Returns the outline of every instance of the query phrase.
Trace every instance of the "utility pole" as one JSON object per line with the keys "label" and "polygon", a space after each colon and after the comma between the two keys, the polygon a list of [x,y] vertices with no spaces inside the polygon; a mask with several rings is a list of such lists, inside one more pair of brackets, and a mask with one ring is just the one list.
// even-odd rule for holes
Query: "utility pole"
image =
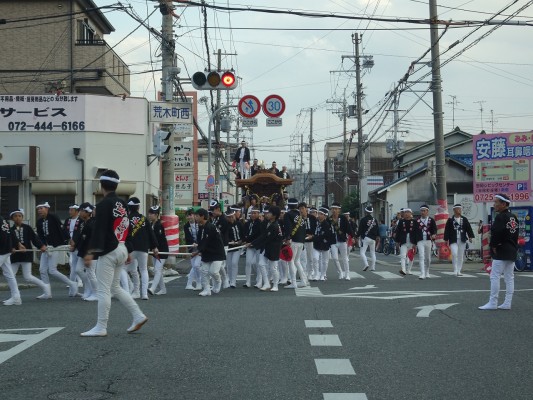
{"label": "utility pole", "polygon": [[[431,26],[430,35],[431,38],[432,80],[431,86],[433,98],[434,134],[435,143],[436,177],[436,186],[438,211],[435,217],[438,226],[443,224],[448,217],[445,160],[442,101],[441,86],[440,63],[440,56],[438,32],[438,20],[436,0],[429,0],[429,6]],[[439,249],[441,250],[444,242],[440,239],[439,244]],[[438,239],[442,238],[443,232],[438,231]],[[443,255],[443,251],[439,251],[439,255]]]}
{"label": "utility pole", "polygon": [[356,84],[356,92],[357,114],[358,144],[358,172],[359,200],[360,206],[359,215],[363,217],[363,202],[367,202],[367,198],[363,199],[361,198],[362,192],[362,182],[366,175],[365,166],[365,158],[363,144],[363,133],[362,110],[362,98],[361,75],[361,65],[359,51],[359,47],[360,41],[358,32],[357,33],[352,34],[352,40],[355,47]]}
{"label": "utility pole", "polygon": [[342,114],[343,118],[343,198],[345,198],[349,195],[348,188],[348,181],[347,166],[348,162],[347,143],[348,142],[347,135],[347,109],[346,94],[346,90],[344,90],[343,103],[343,110]]}
{"label": "utility pole", "polygon": [[491,108],[490,113],[491,113],[491,117],[490,121],[486,121],[489,122],[491,125],[491,134],[494,134],[494,124],[498,122],[498,120],[495,120],[494,117],[494,112]]}
{"label": "utility pole", "polygon": [[450,95],[450,96],[452,99],[452,101],[445,104],[451,104],[452,106],[452,130],[456,129],[455,128],[455,106],[458,105],[457,96],[455,95]]}
{"label": "utility pole", "polygon": [[[173,17],[171,13],[173,6],[171,1],[167,0],[160,2],[160,8],[162,16],[162,92],[165,102],[173,102],[173,82],[172,78],[173,74],[175,54],[174,56],[175,45],[173,29]],[[162,206],[164,215],[175,215],[174,198],[174,143],[171,135],[170,140],[170,150],[162,160]],[[173,126],[168,124],[161,125],[161,129],[172,131]]]}
{"label": "utility pole", "polygon": [[309,145],[309,177],[308,181],[309,193],[309,203],[313,202],[312,201],[312,179],[313,157],[312,159],[313,151],[313,108],[310,108],[310,124]]}

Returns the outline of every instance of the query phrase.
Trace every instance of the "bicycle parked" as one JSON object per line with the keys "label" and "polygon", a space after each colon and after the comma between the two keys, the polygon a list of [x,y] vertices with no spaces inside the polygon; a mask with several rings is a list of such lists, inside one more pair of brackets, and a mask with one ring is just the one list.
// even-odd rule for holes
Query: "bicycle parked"
{"label": "bicycle parked", "polygon": [[397,251],[396,244],[393,238],[392,237],[388,237],[383,247],[383,254],[385,255],[394,254],[392,255],[397,255],[400,253],[398,252]]}

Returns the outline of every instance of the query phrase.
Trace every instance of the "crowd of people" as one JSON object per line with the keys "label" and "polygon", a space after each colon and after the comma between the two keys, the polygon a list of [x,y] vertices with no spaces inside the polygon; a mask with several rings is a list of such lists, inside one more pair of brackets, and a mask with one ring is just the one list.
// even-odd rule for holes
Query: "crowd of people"
{"label": "crowd of people", "polygon": [[[69,286],[69,296],[98,302],[97,324],[81,336],[106,336],[112,295],[118,299],[131,314],[133,321],[127,332],[132,334],[148,321],[134,299],[148,300],[148,295],[165,295],[166,291],[162,272],[165,259],[169,253],[164,228],[159,219],[160,207],[151,207],[147,218],[139,212],[141,202],[134,196],[126,202],[114,193],[121,180],[116,172],[108,169],[99,179],[104,199],[95,206],[87,202],[69,207],[69,217],[64,223],[52,212],[47,202],[37,205],[38,218],[36,230],[23,222],[24,209],[11,211],[12,227],[0,216],[0,263],[12,296],[3,302],[6,306],[23,304],[15,276],[20,268],[25,280],[38,286],[44,292],[36,298],[42,300],[52,298],[50,276]],[[250,196],[249,203],[230,206],[224,212],[220,202],[212,201],[208,209],[189,210],[184,230],[187,252],[191,265],[185,289],[199,291],[202,297],[237,287],[238,264],[241,255],[245,254],[245,287],[275,292],[281,287],[292,289],[308,286],[311,281],[327,281],[330,259],[339,280],[350,280],[349,253],[353,239],[358,242],[363,271],[376,270],[376,247],[383,238],[383,232],[371,206],[364,208],[365,214],[356,227],[348,212],[342,213],[340,204],[335,202],[330,206],[312,207],[284,193],[281,200],[287,205],[281,207],[272,199]],[[508,209],[510,201],[506,195],[496,195],[495,207],[498,214],[491,229],[491,252],[493,260],[490,301],[479,309],[510,309],[514,287],[512,265],[517,256],[518,220]],[[401,275],[411,275],[416,252],[420,267],[419,279],[430,278],[431,248],[437,232],[436,222],[429,214],[429,206],[422,205],[417,219],[410,208],[403,208],[395,219],[392,237],[400,247]],[[462,213],[461,204],[456,204],[444,230],[444,239],[450,246],[455,276],[462,276],[464,245],[475,236],[468,220]],[[70,276],[64,275],[57,269],[59,253],[66,247],[69,252]],[[503,272],[507,287],[505,302],[498,307],[499,278]],[[39,271],[40,279],[31,273],[33,255],[31,251],[41,251]],[[155,276],[149,287],[148,268],[148,253],[152,254]],[[78,279],[83,283],[83,294],[78,294]],[[255,283],[251,279],[255,270]]]}

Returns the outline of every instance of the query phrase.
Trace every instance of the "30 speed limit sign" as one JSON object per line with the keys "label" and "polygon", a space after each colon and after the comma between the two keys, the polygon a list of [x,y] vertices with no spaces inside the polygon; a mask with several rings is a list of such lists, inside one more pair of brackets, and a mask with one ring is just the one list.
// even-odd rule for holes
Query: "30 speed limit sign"
{"label": "30 speed limit sign", "polygon": [[285,109],[285,103],[282,97],[278,95],[271,95],[266,97],[264,101],[262,106],[263,112],[267,117],[274,118],[278,118],[284,113]]}

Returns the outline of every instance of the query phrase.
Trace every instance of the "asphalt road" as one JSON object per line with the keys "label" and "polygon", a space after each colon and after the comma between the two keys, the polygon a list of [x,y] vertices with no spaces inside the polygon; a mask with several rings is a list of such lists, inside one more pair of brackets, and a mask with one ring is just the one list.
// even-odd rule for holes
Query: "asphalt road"
{"label": "asphalt road", "polygon": [[113,301],[107,338],[82,338],[78,334],[94,326],[97,304],[67,297],[67,289],[55,282],[53,300],[37,301],[38,289],[23,289],[23,306],[0,307],[0,392],[3,399],[300,399],[352,400],[375,399],[533,399],[533,318],[533,273],[516,273],[516,291],[512,311],[480,311],[476,308],[488,300],[489,276],[479,272],[479,265],[467,265],[467,276],[458,278],[447,274],[452,268],[447,264],[434,265],[431,279],[422,281],[415,275],[401,278],[398,273],[398,257],[381,255],[376,272],[362,272],[359,257],[351,256],[352,281],[338,281],[331,262],[328,282],[312,282],[312,288],[282,289],[277,293],[264,293],[254,289],[227,289],[208,298],[200,298],[196,292],[186,291],[183,276],[167,283],[168,294],[138,302],[150,321],[136,334],[125,334],[131,318],[117,301]]}

